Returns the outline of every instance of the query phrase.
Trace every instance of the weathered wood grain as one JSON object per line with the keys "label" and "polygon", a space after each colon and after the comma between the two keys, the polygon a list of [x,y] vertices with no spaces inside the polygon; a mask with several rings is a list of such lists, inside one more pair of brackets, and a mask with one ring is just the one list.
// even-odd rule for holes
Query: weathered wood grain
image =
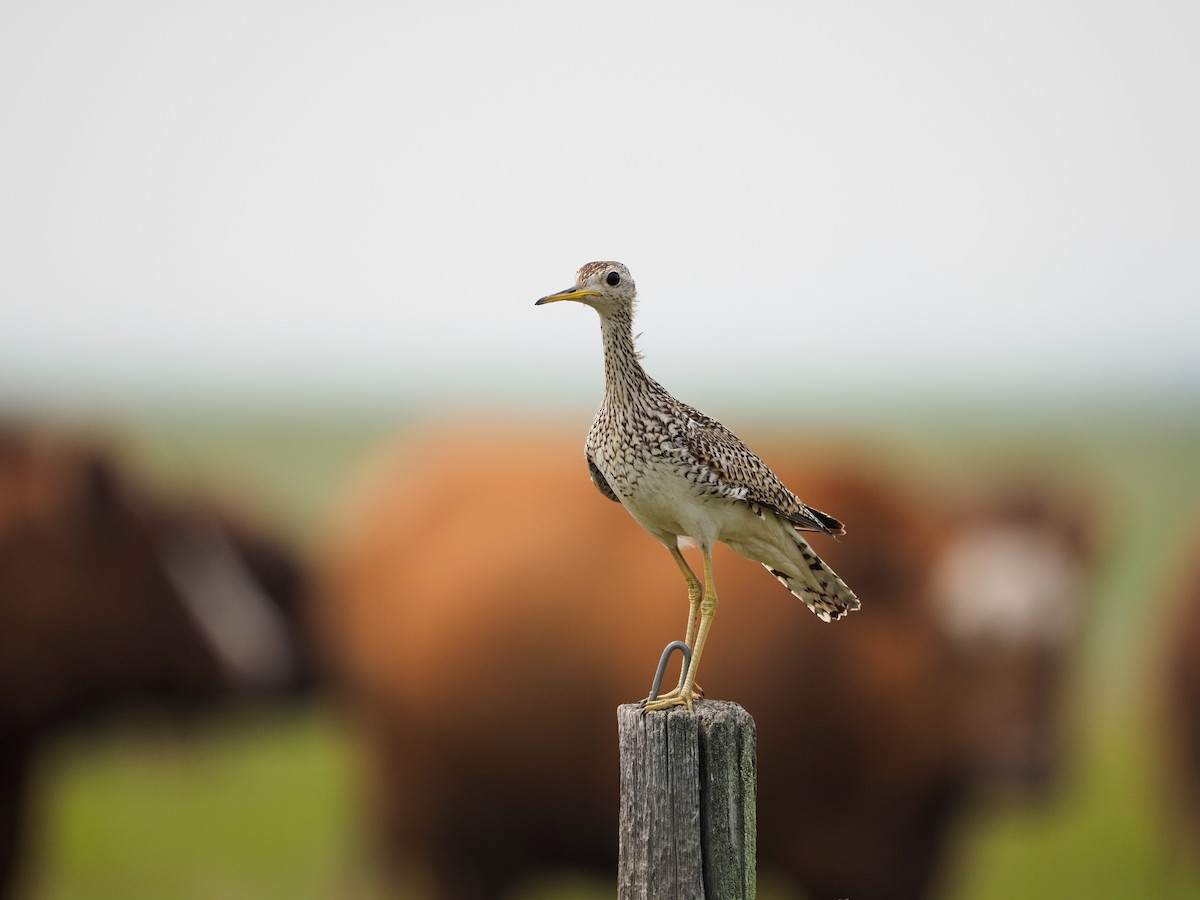
{"label": "weathered wood grain", "polygon": [[618,900],[751,900],[755,895],[755,769],[756,737],[753,719],[742,708],[731,702],[701,700],[692,713],[681,707],[646,714],[637,703],[618,707],[621,781]]}

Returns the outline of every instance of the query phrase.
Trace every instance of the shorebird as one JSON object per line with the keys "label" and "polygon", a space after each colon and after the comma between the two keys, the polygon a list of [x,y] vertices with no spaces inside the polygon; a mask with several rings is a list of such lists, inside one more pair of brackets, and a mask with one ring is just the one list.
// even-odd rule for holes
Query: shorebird
{"label": "shorebird", "polygon": [[[590,478],[604,496],[623,505],[633,518],[669,550],[687,585],[690,608],[685,639],[692,656],[678,688],[646,704],[646,709],[663,709],[678,705],[692,706],[700,660],[717,605],[710,553],[718,541],[764,566],[823,621],[830,622],[861,606],[857,597],[812,549],[801,532],[841,535],[845,529],[837,519],[805,505],[740,439],[718,422],[674,398],[644,371],[633,341],[632,322],[637,289],[628,269],[619,262],[597,261],[579,268],[573,287],[538,299],[535,305],[574,300],[592,307],[600,315],[605,367],[605,394],[584,445]],[[694,542],[702,554],[704,582],[700,581],[680,551],[683,542]]]}

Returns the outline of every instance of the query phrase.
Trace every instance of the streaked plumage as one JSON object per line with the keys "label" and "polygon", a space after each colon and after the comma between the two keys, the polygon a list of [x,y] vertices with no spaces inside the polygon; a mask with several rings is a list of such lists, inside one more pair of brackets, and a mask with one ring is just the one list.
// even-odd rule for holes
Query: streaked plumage
{"label": "streaked plumage", "polygon": [[[817,556],[800,532],[845,533],[839,520],[804,505],[742,441],[718,422],[679,401],[645,373],[633,344],[632,319],[636,288],[627,268],[618,262],[590,262],[578,271],[575,287],[540,299],[537,304],[571,299],[590,305],[600,313],[606,374],[604,398],[586,440],[585,450],[589,472],[597,488],[608,498],[622,503],[635,520],[670,549],[688,582],[691,605],[687,642],[694,647],[693,661],[678,695],[663,704],[690,703],[696,668],[717,599],[711,576],[711,549],[718,540],[762,564],[823,620],[830,621],[860,607],[857,597]],[[705,559],[705,581],[702,600],[699,582],[678,553],[680,538],[694,539]]]}

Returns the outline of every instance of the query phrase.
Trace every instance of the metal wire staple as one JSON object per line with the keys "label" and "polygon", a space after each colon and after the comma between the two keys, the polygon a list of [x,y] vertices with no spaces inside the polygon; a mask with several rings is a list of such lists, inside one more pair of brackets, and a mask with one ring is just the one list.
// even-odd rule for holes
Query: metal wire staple
{"label": "metal wire staple", "polygon": [[692,653],[690,648],[684,641],[676,640],[667,645],[661,655],[650,693],[647,700],[652,701],[657,700],[668,661],[673,651],[680,650],[683,656],[683,662],[680,683],[681,687],[691,660]]}

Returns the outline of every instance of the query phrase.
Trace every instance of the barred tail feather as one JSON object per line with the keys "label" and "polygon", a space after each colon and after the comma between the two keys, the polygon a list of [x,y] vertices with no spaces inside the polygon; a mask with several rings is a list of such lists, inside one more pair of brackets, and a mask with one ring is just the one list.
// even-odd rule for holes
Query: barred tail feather
{"label": "barred tail feather", "polygon": [[798,538],[798,548],[806,566],[797,574],[792,574],[764,565],[788,590],[804,602],[812,612],[825,622],[837,620],[847,613],[860,609],[860,601],[854,593],[816,554],[802,538]]}

